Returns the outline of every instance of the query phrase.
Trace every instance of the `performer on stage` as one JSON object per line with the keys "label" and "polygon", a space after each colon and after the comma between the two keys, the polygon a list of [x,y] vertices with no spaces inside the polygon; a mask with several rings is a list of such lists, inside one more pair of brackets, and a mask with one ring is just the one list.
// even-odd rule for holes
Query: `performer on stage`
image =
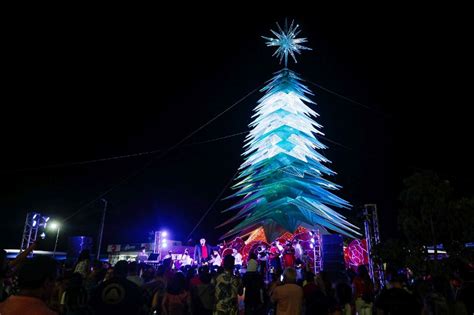
{"label": "performer on stage", "polygon": [[265,245],[262,245],[257,248],[258,269],[258,270],[261,275],[265,275],[267,271],[268,258],[268,254],[267,249]]}
{"label": "performer on stage", "polygon": [[190,256],[188,250],[189,249],[185,249],[184,253],[182,254],[181,261],[181,267],[191,266],[193,261]]}
{"label": "performer on stage", "polygon": [[283,253],[283,258],[284,268],[293,267],[294,267],[296,259],[295,258],[295,251],[293,247],[292,246],[291,242],[288,242],[285,247],[285,249]]}
{"label": "performer on stage", "polygon": [[206,263],[211,257],[211,248],[207,243],[206,245],[206,241],[203,237],[201,240],[200,238],[200,244],[199,244],[195,246],[194,257],[194,261],[200,266],[204,263]]}
{"label": "performer on stage", "polygon": [[300,261],[302,261],[303,251],[302,245],[301,244],[301,240],[295,240],[293,244],[294,244],[295,254],[296,259]]}
{"label": "performer on stage", "polygon": [[234,247],[232,256],[234,256],[235,260],[235,270],[240,273],[240,269],[242,268],[242,256]]}
{"label": "performer on stage", "polygon": [[272,272],[274,273],[281,274],[282,270],[280,256],[281,256],[279,248],[279,244],[278,240],[271,244],[269,256],[270,262],[270,267]]}
{"label": "performer on stage", "polygon": [[145,247],[141,247],[141,251],[139,253],[136,257],[136,262],[139,264],[145,263],[146,260],[148,260],[148,255],[147,255]]}
{"label": "performer on stage", "polygon": [[213,250],[211,257],[211,258],[209,261],[209,262],[212,266],[213,271],[214,270],[217,270],[222,264],[222,259],[220,255],[217,250]]}

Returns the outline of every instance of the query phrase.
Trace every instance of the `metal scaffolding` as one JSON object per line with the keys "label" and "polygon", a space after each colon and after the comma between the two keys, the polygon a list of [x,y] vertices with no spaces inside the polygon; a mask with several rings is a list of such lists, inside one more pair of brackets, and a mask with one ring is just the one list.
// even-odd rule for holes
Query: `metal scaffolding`
{"label": "metal scaffolding", "polygon": [[20,251],[23,251],[30,247],[37,239],[39,230],[43,230],[42,231],[46,228],[49,217],[46,217],[37,212],[28,212],[26,217],[23,234],[21,244]]}
{"label": "metal scaffolding", "polygon": [[374,283],[378,282],[381,288],[383,288],[385,284],[383,268],[379,262],[374,262],[372,255],[372,249],[375,245],[380,243],[380,237],[378,217],[376,204],[365,204],[364,207],[364,224],[366,240],[367,247],[369,267],[369,273],[371,278],[373,279]]}

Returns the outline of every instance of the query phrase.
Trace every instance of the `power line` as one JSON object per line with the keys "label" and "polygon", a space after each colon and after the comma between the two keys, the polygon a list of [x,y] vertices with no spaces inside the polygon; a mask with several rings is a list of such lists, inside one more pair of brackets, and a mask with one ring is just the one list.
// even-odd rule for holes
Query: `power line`
{"label": "power line", "polygon": [[[115,156],[104,158],[95,159],[80,161],[53,164],[35,167],[25,168],[10,170],[1,170],[0,173],[8,173],[39,170],[47,169],[60,168],[74,166],[78,166],[96,163],[103,162],[125,159],[130,158],[143,156],[153,154],[164,151],[163,149],[156,149],[156,150],[140,152],[131,154]],[[181,146],[183,147],[187,147],[215,142],[244,134],[249,131],[244,131],[242,132],[236,133],[229,135],[188,144]]]}
{"label": "power line", "polygon": [[243,101],[248,97],[257,91],[261,87],[259,86],[250,92],[230,106],[199,127],[176,143],[167,149],[163,151],[161,151],[162,153],[156,156],[152,156],[148,162],[142,167],[136,170],[129,175],[124,177],[116,184],[112,186],[82,206],[72,214],[65,218],[63,222],[65,222],[98,200],[105,196],[113,190],[122,185],[126,183],[132,178],[136,176],[151,165],[155,159],[160,159],[167,155],[171,151],[178,147],[190,138],[220,117],[230,110]]}
{"label": "power line", "polygon": [[224,193],[228,188],[235,178],[240,171],[238,168],[237,170],[230,180],[227,183],[211,204],[206,211],[201,217],[200,219],[191,231],[187,237],[186,240],[189,240],[189,237],[193,234],[197,227],[201,224],[204,219],[213,208],[215,205],[219,200]]}
{"label": "power line", "polygon": [[354,104],[364,108],[368,110],[371,110],[378,113],[386,118],[391,118],[391,116],[379,110],[370,107],[360,102],[354,100],[350,98],[336,92],[325,87],[310,80],[305,79],[305,81],[326,92],[334,95],[346,101]]}

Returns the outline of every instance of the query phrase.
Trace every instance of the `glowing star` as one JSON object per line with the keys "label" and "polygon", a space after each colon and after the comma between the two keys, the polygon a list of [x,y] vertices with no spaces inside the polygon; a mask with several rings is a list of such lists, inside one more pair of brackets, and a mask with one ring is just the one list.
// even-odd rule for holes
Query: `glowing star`
{"label": "glowing star", "polygon": [[287,67],[288,59],[288,55],[291,55],[296,64],[297,61],[294,52],[301,54],[301,50],[311,50],[311,48],[306,47],[301,44],[307,42],[307,38],[295,38],[301,32],[298,30],[299,24],[294,25],[294,20],[288,28],[287,20],[285,20],[285,26],[283,30],[277,22],[278,32],[271,30],[271,31],[277,38],[263,37],[265,36],[261,36],[269,42],[266,43],[268,47],[278,46],[277,49],[273,55],[280,59],[280,64],[284,58],[285,62],[285,67]]}
{"label": "glowing star", "polygon": [[227,198],[236,197],[241,200],[227,210],[238,210],[234,217],[223,224],[238,222],[234,228],[230,229],[223,238],[238,234],[244,235],[256,229],[263,229],[267,240],[273,240],[286,232],[293,232],[301,226],[322,231],[330,231],[350,236],[359,235],[358,229],[333,208],[351,208],[348,202],[333,193],[341,187],[322,177],[334,175],[333,171],[325,165],[331,162],[320,152],[327,147],[319,141],[318,136],[324,134],[319,130],[323,127],[315,121],[318,115],[311,107],[314,103],[310,98],[312,94],[296,73],[286,67],[288,53],[294,58],[294,53],[306,48],[300,45],[307,39],[296,38],[298,25],[291,24],[288,28],[286,23],[284,32],[279,26],[280,33],[273,32],[278,39],[267,38],[269,46],[279,46],[276,53],[281,59],[285,58],[285,68],[277,72],[261,91],[265,93],[256,106],[250,125],[251,130],[245,140],[243,162],[239,169],[240,173],[233,188],[235,192]]}

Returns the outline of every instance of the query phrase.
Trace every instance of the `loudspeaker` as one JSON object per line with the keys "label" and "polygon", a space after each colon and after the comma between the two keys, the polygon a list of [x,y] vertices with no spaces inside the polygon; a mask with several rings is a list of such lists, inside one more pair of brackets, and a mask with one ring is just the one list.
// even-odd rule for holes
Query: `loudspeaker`
{"label": "loudspeaker", "polygon": [[345,272],[345,267],[343,247],[343,240],[341,235],[333,234],[335,235],[322,235],[322,242],[321,246],[322,252],[322,270],[329,273],[337,273]]}

